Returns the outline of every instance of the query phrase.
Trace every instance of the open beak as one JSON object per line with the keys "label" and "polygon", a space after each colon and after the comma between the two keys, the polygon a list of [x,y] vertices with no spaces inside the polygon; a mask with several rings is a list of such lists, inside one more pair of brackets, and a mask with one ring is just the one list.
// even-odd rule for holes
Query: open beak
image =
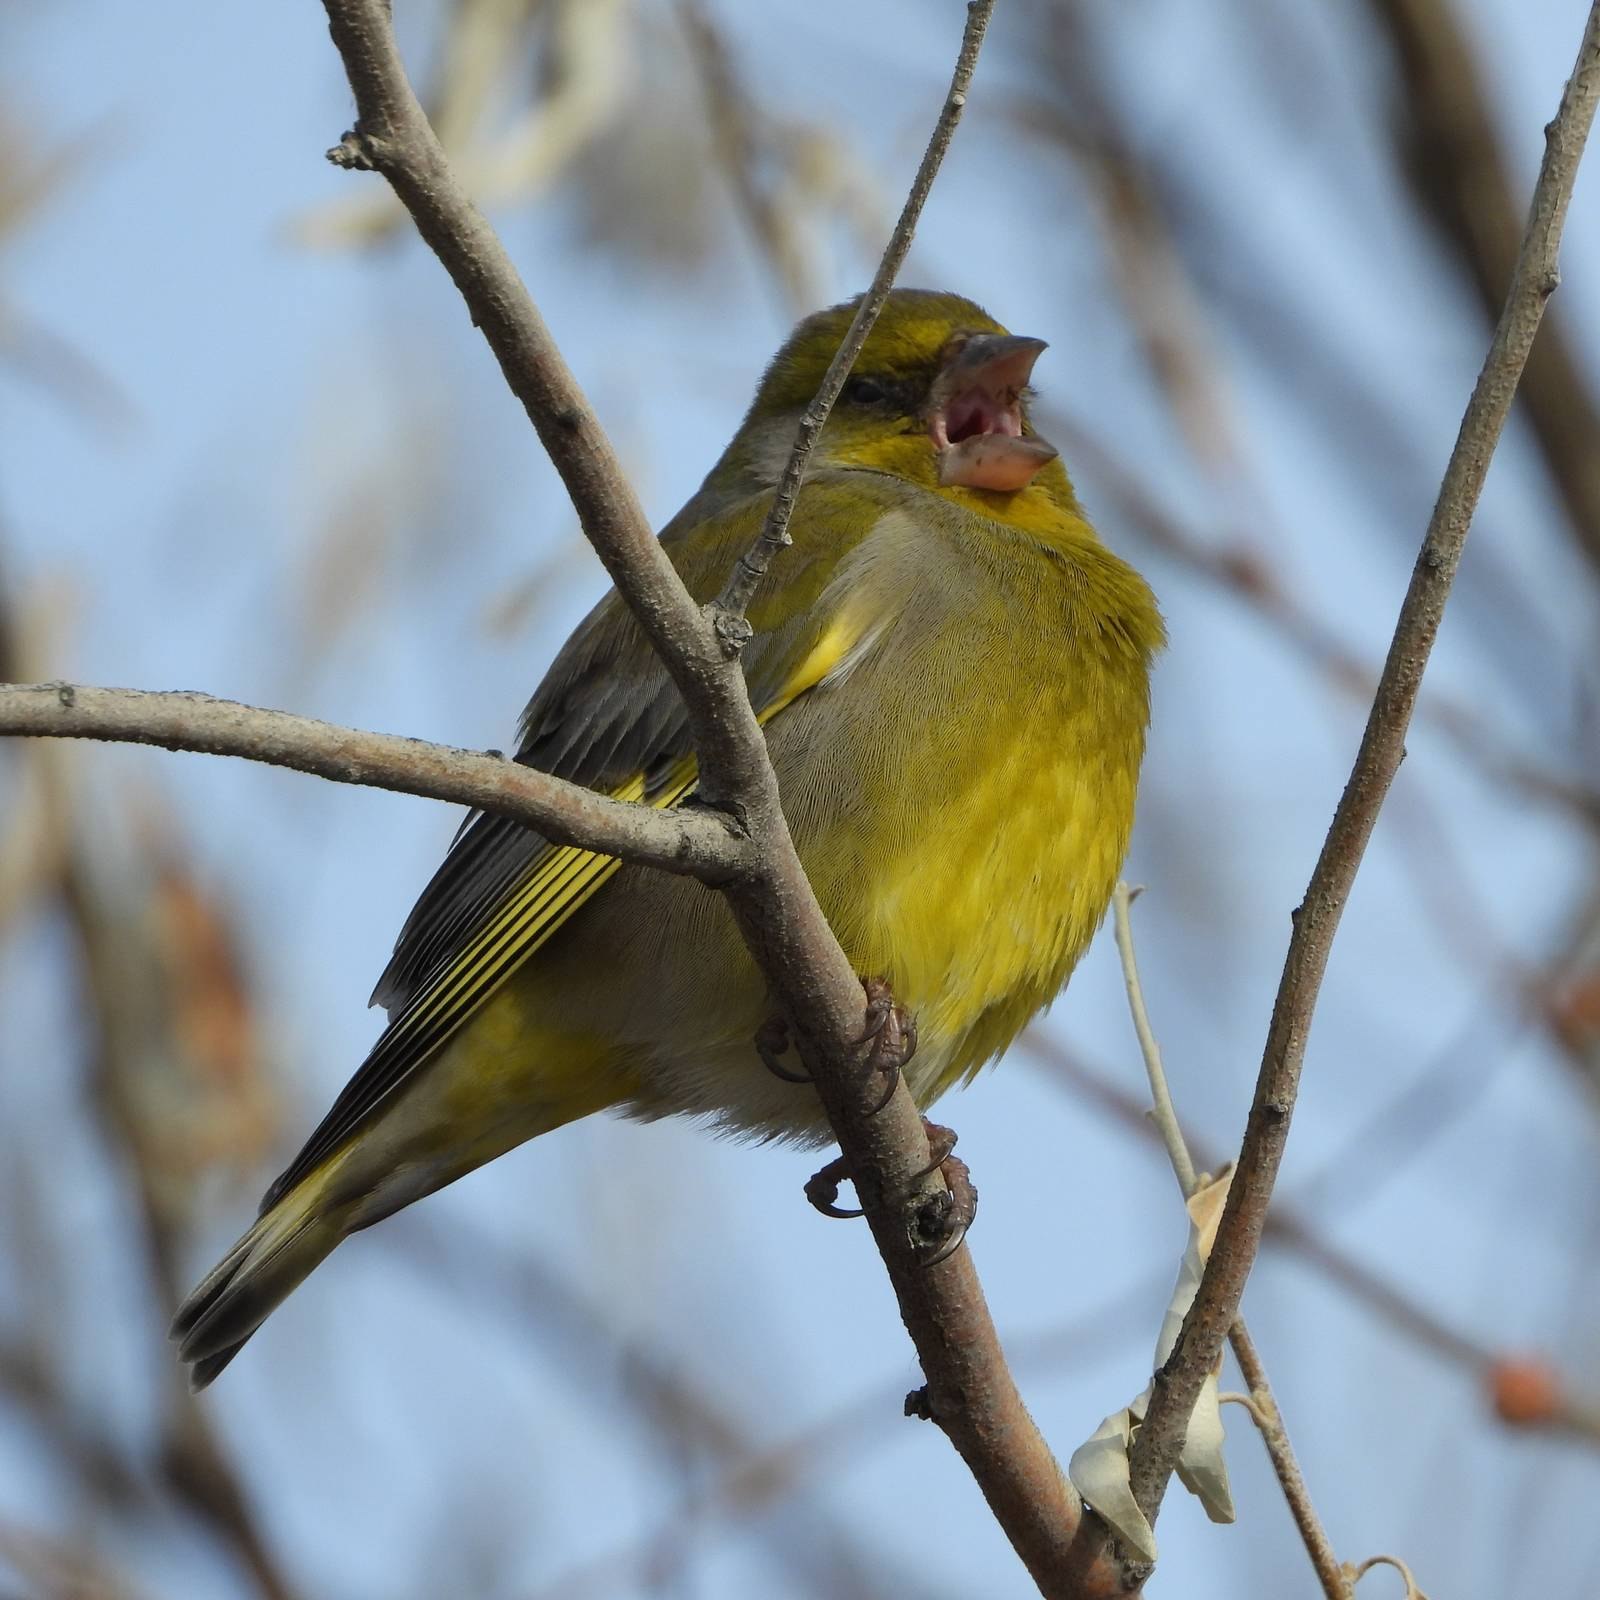
{"label": "open beak", "polygon": [[1020,395],[1046,342],[1028,336],[970,335],[947,359],[930,396],[928,423],[930,438],[938,457],[940,484],[1005,491],[1021,489],[1059,452],[1037,436],[1024,436]]}

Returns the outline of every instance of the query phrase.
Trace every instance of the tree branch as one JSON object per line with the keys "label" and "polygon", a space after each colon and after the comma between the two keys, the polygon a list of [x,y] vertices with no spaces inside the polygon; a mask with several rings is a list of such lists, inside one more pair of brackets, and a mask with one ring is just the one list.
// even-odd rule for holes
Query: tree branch
{"label": "tree branch", "polygon": [[[1007,1369],[966,1247],[931,1269],[922,1264],[919,1232],[927,1207],[943,1191],[915,1105],[903,1083],[881,1113],[859,1059],[864,1013],[862,989],[820,912],[788,834],[763,736],[751,711],[736,653],[723,650],[709,616],[697,609],[644,521],[607,442],[497,238],[460,189],[405,77],[384,0],[325,0],[333,39],[345,63],[358,108],[357,127],[330,155],[339,163],[382,171],[456,283],[561,473],[583,528],[683,694],[700,763],[702,799],[730,813],[752,842],[744,869],[723,887],[743,934],[785,1013],[847,1161],[928,1380],[927,1411],[944,1427],[973,1472],[1001,1525],[1043,1591],[1062,1595],[1064,1563],[1082,1507],[1025,1410]],[[968,75],[992,0],[972,5],[957,76]],[[1114,1594],[1115,1575],[1103,1564],[1096,1580]],[[949,98],[940,125],[954,121]]]}
{"label": "tree branch", "polygon": [[190,691],[157,692],[51,683],[0,686],[0,734],[81,738],[152,745],[170,750],[239,757],[342,782],[451,802],[509,817],[559,843],[578,845],[718,885],[741,871],[750,846],[722,814],[704,810],[662,811],[647,805],[618,801],[496,755],[352,729],[287,712],[254,707]]}
{"label": "tree branch", "polygon": [[[1352,1590],[1314,1506],[1261,1359],[1241,1315],[1234,1320],[1228,1337],[1247,1387],[1250,1410],[1326,1600],[1351,1600]],[[1159,1045],[1147,1012],[1136,956],[1130,912],[1133,894],[1125,883],[1118,882],[1112,900],[1114,932],[1130,1008],[1152,1095],[1151,1118],[1186,1200],[1200,1184],[1192,1155],[1173,1105]]]}
{"label": "tree branch", "polygon": [[1396,626],[1360,749],[1302,904],[1298,908],[1239,1161],[1210,1262],[1173,1354],[1156,1378],[1150,1406],[1132,1453],[1132,1481],[1140,1505],[1152,1519],[1159,1508],[1196,1396],[1234,1320],[1259,1243],[1300,1080],[1311,1020],[1333,938],[1382,803],[1404,754],[1404,737],[1486,474],[1546,303],[1559,282],[1557,248],[1577,169],[1600,94],[1600,5],[1592,5],[1575,67],[1552,123],[1510,292],[1463,420]]}

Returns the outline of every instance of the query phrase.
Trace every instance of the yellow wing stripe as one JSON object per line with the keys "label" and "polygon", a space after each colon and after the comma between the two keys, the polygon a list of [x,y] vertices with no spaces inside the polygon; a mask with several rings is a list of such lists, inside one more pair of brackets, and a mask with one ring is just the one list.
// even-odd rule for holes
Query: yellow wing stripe
{"label": "yellow wing stripe", "polygon": [[[571,846],[559,847],[539,861],[522,883],[516,886],[495,918],[466,946],[436,984],[423,991],[394,1024],[395,1042],[441,1024],[446,1032],[460,1023],[519,964],[543,945],[621,866],[619,859]],[[675,769],[672,780],[648,802],[659,809],[678,803],[693,785],[697,773],[692,758],[686,759],[684,777]],[[636,775],[612,792],[614,798],[635,802],[644,799],[643,775]]]}
{"label": "yellow wing stripe", "polygon": [[[391,1027],[391,1042],[437,1031],[441,1039],[466,1019],[515,968],[538,950],[622,866],[620,859],[572,846],[558,847],[536,863],[524,881],[513,888],[500,912],[462,951],[439,980],[418,995]],[[811,649],[776,698],[757,715],[763,725],[830,672],[855,643],[854,630],[836,625]],[[699,780],[696,758],[689,754],[673,768],[666,782],[645,802],[660,810],[675,806],[693,790]],[[611,791],[611,797],[628,802],[645,801],[646,779],[637,773]]]}

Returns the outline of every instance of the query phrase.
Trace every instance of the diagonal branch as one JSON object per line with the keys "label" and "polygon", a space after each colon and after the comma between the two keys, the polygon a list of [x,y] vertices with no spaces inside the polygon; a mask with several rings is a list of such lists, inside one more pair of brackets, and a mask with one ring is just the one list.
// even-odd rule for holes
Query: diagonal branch
{"label": "diagonal branch", "polygon": [[[334,42],[346,64],[358,111],[357,126],[331,154],[344,165],[375,168],[387,178],[455,282],[560,471],[587,535],[683,694],[700,765],[702,799],[731,814],[752,843],[744,869],[723,888],[745,939],[783,1008],[838,1139],[928,1379],[928,1407],[968,1462],[997,1518],[1042,1590],[1065,1594],[1061,1574],[1082,1509],[1023,1405],[1005,1364],[968,1252],[963,1246],[937,1266],[925,1267],[918,1248],[920,1219],[943,1188],[917,1110],[903,1084],[880,1112],[869,1078],[856,1065],[865,1014],[861,988],[815,901],[787,831],[763,737],[750,708],[736,652],[723,651],[710,617],[696,608],[647,526],[600,429],[498,240],[461,190],[406,79],[384,0],[325,0]],[[968,74],[993,0],[974,0],[957,75]],[[1115,1578],[1102,1563],[1096,1579],[1111,1593]]]}
{"label": "diagonal branch", "polygon": [[1245,1282],[1257,1251],[1297,1092],[1313,1012],[1332,942],[1382,803],[1404,755],[1404,738],[1483,483],[1548,299],[1558,285],[1557,249],[1578,166],[1600,94],[1600,0],[1590,11],[1574,70],[1546,136],[1546,149],[1510,291],[1462,424],[1401,610],[1356,762],[1295,921],[1240,1158],[1213,1254],[1180,1338],[1166,1366],[1156,1374],[1151,1403],[1132,1455],[1132,1482],[1140,1504],[1152,1518],[1161,1503],[1195,1398],[1237,1314]]}
{"label": "diagonal branch", "polygon": [[[782,1005],[841,1146],[928,1378],[929,1408],[963,1454],[1002,1525],[1042,1589],[1061,1594],[1060,1572],[1082,1509],[1016,1394],[966,1248],[932,1269],[922,1266],[917,1246],[921,1210],[942,1188],[916,1108],[903,1084],[880,1114],[867,1076],[856,1067],[864,1014],[861,989],[815,900],[788,835],[763,737],[750,708],[737,655],[722,649],[710,617],[696,608],[647,526],[600,429],[498,240],[461,190],[408,84],[383,0],[325,0],[332,34],[347,69],[359,112],[356,128],[333,153],[336,160],[382,171],[451,275],[562,475],[586,533],[683,694],[700,763],[702,798],[732,815],[752,843],[745,867],[724,888],[743,935]],[[948,138],[993,0],[973,3],[956,79],[939,124]],[[903,253],[910,224],[890,244]]]}
{"label": "diagonal branch", "polygon": [[711,610],[725,647],[736,654],[750,634],[743,616],[778,551],[791,542],[787,530],[813,447],[887,299],[910,246],[917,223],[961,116],[995,0],[969,0],[966,29],[946,99],[895,227],[870,286],[861,299],[850,326],[802,420],[762,530],[750,550],[741,557]]}
{"label": "diagonal branch", "polygon": [[[1242,1316],[1235,1320],[1227,1336],[1248,1389],[1247,1402],[1317,1578],[1328,1600],[1351,1600],[1351,1588],[1316,1511],[1263,1364]],[[1151,1121],[1162,1140],[1179,1186],[1187,1200],[1201,1182],[1170,1095],[1159,1043],[1149,1019],[1135,952],[1130,911],[1134,893],[1120,881],[1113,892],[1114,931],[1131,1012],[1152,1095]]]}

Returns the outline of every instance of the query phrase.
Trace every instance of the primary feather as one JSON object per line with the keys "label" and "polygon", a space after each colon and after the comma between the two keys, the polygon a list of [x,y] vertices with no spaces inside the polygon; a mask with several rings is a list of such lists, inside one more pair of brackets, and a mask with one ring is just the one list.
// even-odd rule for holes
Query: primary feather
{"label": "primary feather", "polygon": [[[917,1017],[921,1041],[907,1080],[923,1105],[992,1058],[1062,986],[1102,916],[1128,841],[1148,710],[1148,666],[1162,627],[1143,579],[1099,542],[1016,393],[995,376],[1016,369],[1021,345],[972,304],[954,297],[899,290],[891,299],[819,444],[775,572],[752,606],[744,668],[800,856],[843,948],[862,975],[883,976]],[[261,1220],[181,1309],[174,1329],[197,1382],[210,1381],[276,1303],[342,1238],[538,1133],[607,1106],[644,1118],[687,1112],[739,1132],[817,1142],[828,1134],[815,1093],[764,1071],[751,1041],[773,1004],[721,898],[701,885],[546,841],[514,823],[480,815],[465,827],[407,922],[376,992],[390,1019],[371,1054],[264,1201]],[[598,790],[666,807],[691,797],[697,776],[680,700],[632,616],[613,593],[577,628],[526,709],[517,759]],[[734,442],[662,539],[692,594],[709,600],[761,526],[797,420],[850,320],[848,305],[804,322],[773,363]]]}

